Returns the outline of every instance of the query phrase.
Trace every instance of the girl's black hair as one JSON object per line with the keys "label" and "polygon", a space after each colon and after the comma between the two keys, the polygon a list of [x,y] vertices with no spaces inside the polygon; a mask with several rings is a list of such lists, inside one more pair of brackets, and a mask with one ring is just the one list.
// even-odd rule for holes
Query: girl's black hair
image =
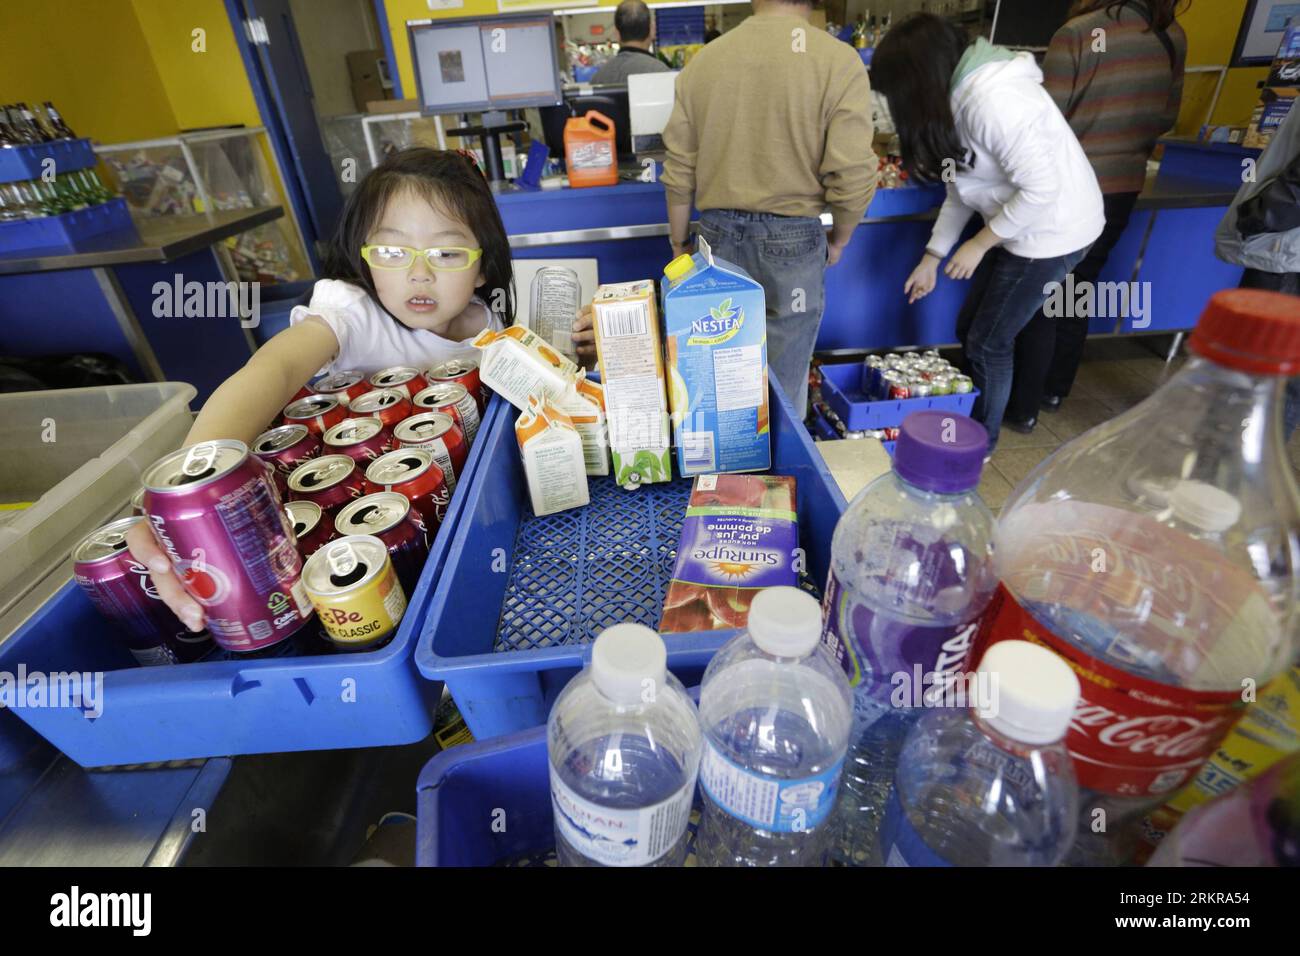
{"label": "girl's black hair", "polygon": [[1185,13],[1190,5],[1190,0],[1139,0],[1134,4],[1127,0],[1075,0],[1069,14],[1070,18],[1105,9],[1111,19],[1118,20],[1122,8],[1126,6],[1145,6],[1150,15],[1150,26],[1147,32],[1168,30],[1180,13]]}
{"label": "girl's black hair", "polygon": [[413,147],[393,153],[362,180],[347,201],[323,264],[323,277],[347,281],[365,288],[382,308],[368,265],[361,258],[361,249],[390,200],[401,191],[410,189],[452,218],[458,219],[470,228],[483,252],[478,264],[485,283],[478,293],[506,326],[514,320],[514,288],[511,256],[506,231],[489,185],[472,159],[458,152],[422,147]]}
{"label": "girl's black hair", "polygon": [[911,176],[921,182],[939,182],[942,177],[945,160],[952,159],[958,168],[970,169],[967,150],[958,137],[950,102],[952,77],[962,56],[971,42],[965,33],[946,18],[934,14],[918,13],[905,18],[890,30],[875,51],[871,66],[871,82],[886,97],[900,141],[903,163]]}

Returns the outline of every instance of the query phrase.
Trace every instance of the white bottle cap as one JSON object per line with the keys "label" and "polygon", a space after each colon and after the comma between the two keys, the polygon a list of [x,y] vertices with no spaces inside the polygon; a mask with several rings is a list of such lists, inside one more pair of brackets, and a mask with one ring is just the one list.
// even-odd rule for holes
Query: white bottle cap
{"label": "white bottle cap", "polygon": [[1078,677],[1062,658],[1045,648],[1024,640],[1008,640],[993,644],[986,652],[977,670],[980,690],[979,715],[996,731],[1019,742],[1037,745],[1054,743],[1064,737],[1080,694]]}
{"label": "white bottle cap", "polygon": [[812,596],[794,587],[781,586],[762,589],[752,601],[747,620],[747,629],[755,644],[765,653],[778,657],[805,657],[817,647],[822,631],[822,618],[820,605]]}
{"label": "white bottle cap", "polygon": [[610,627],[601,632],[592,646],[592,678],[597,689],[606,697],[618,704],[631,705],[652,701],[665,685],[667,652],[662,638],[654,631],[640,624],[627,623]]}
{"label": "white bottle cap", "polygon": [[1206,532],[1219,533],[1233,526],[1240,517],[1242,508],[1239,500],[1230,493],[1200,481],[1182,480],[1176,485],[1170,497],[1170,503],[1177,518]]}

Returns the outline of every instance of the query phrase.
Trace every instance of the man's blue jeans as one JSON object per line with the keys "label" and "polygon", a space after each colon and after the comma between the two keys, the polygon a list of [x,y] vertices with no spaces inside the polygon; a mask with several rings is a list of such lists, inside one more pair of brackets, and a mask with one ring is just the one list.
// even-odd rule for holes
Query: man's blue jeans
{"label": "man's blue jeans", "polygon": [[767,350],[769,368],[793,404],[799,421],[806,415],[808,376],[810,363],[823,314],[827,241],[825,228],[818,219],[714,209],[701,212],[699,230],[715,256],[741,267],[765,289]]}
{"label": "man's blue jeans", "polygon": [[1087,252],[1086,247],[1068,255],[1042,259],[1030,259],[996,248],[987,254],[974,274],[969,292],[958,318],[957,329],[971,377],[981,393],[974,406],[972,417],[983,423],[989,434],[990,449],[996,446],[1002,420],[1012,387],[1015,339],[1047,299],[1046,285],[1061,282]]}

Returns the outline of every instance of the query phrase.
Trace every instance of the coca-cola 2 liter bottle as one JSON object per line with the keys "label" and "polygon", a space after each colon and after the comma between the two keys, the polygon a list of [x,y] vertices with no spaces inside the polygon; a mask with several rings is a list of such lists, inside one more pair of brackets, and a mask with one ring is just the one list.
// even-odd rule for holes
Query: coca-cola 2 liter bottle
{"label": "coca-cola 2 liter bottle", "polygon": [[1082,791],[1079,839],[1070,860],[1081,865],[1128,861],[1134,820],[1188,782],[1240,715],[1247,700],[1295,657],[1300,556],[1300,498],[1283,443],[1283,393],[1287,377],[1300,373],[1300,298],[1235,289],[1214,296],[1189,340],[1192,359],[1147,400],[1059,449],[1022,482],[1005,505],[997,528],[996,557],[1000,583],[971,654],[976,662],[990,643],[1014,638],[1040,642],[1067,659],[1080,679],[1082,695],[1066,738]]}

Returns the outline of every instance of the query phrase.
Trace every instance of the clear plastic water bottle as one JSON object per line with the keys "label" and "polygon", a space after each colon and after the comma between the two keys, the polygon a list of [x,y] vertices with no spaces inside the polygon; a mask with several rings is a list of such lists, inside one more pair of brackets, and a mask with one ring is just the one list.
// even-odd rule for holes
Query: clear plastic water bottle
{"label": "clear plastic water bottle", "polygon": [[1068,665],[1052,652],[1026,641],[1008,641],[992,646],[976,670],[976,706],[928,710],[917,722],[905,742],[881,830],[881,842],[887,866],[1055,866],[1064,859],[1075,839],[1079,797],[1071,760],[1063,742],[1079,693],[1079,681]]}
{"label": "clear plastic water bottle", "polygon": [[833,827],[833,858],[850,865],[880,865],[877,836],[902,741],[925,704],[941,701],[964,668],[982,615],[996,585],[993,554],[994,519],[976,491],[989,441],[983,426],[966,417],[937,410],[911,414],[901,426],[892,471],[863,488],[842,517],[833,536],[830,574],[825,595],[825,643],[839,659],[854,689],[854,725]]}
{"label": "clear plastic water bottle", "polygon": [[660,636],[642,625],[624,624],[605,629],[593,644],[590,664],[569,683],[554,703],[548,722],[548,753],[558,861],[561,866],[680,866],[685,862],[688,826],[702,749],[702,735],[695,706],[678,680],[666,670],[666,648]]}
{"label": "clear plastic water bottle", "polygon": [[700,772],[703,812],[696,844],[697,861],[703,866],[821,866],[824,862],[828,829],[848,741],[852,712],[851,693],[842,670],[820,644],[821,610],[815,598],[793,587],[772,587],[759,592],[749,607],[746,630],[718,651],[705,673],[700,694],[700,716],[706,736]]}
{"label": "clear plastic water bottle", "polygon": [[1002,511],[997,530],[997,563],[1001,583],[982,626],[977,646],[1027,634],[1069,660],[1082,680],[1082,699],[1066,741],[1082,788],[1080,832],[1071,863],[1109,865],[1132,861],[1141,818],[1190,782],[1242,713],[1251,688],[1261,688],[1295,660],[1300,629],[1300,500],[1282,430],[1284,385],[1300,370],[1300,299],[1275,293],[1232,289],[1214,296],[1188,342],[1191,359],[1150,398],[1055,451],[1015,489]]}

